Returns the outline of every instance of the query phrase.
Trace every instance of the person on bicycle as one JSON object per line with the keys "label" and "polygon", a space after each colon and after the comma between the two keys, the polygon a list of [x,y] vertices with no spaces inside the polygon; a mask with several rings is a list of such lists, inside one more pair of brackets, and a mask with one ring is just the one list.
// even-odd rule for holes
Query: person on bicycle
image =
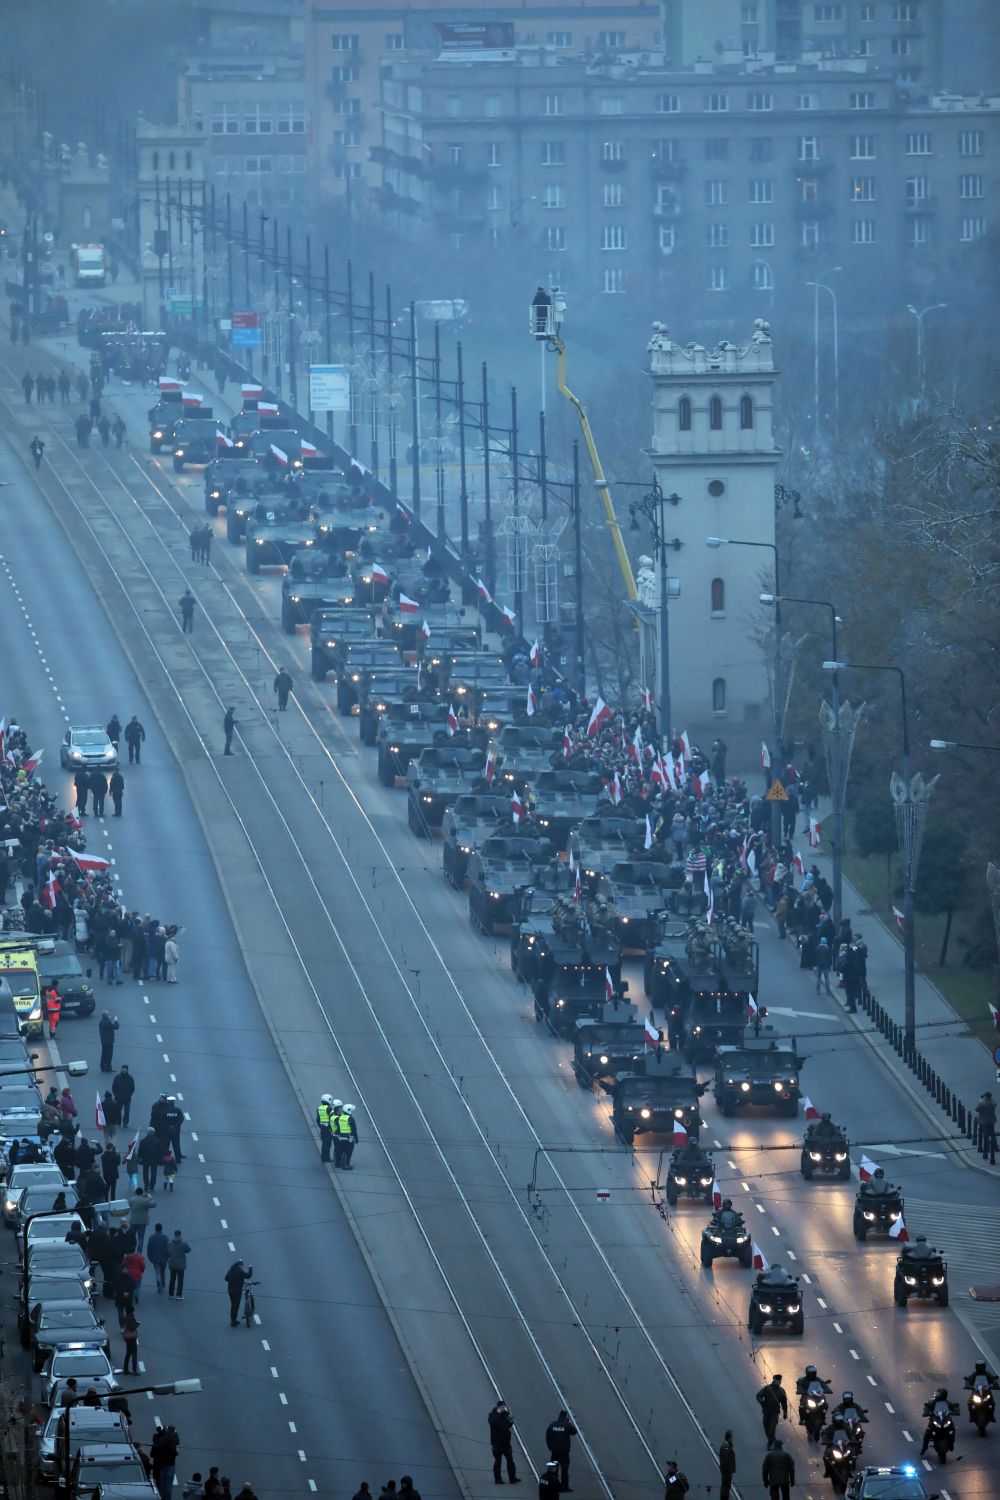
{"label": "person on bicycle", "polygon": [[253,1273],[252,1264],[248,1269],[242,1259],[237,1259],[229,1269],[225,1276],[230,1302],[230,1316],[231,1326],[237,1326],[239,1321],[240,1305],[246,1285],[251,1280]]}

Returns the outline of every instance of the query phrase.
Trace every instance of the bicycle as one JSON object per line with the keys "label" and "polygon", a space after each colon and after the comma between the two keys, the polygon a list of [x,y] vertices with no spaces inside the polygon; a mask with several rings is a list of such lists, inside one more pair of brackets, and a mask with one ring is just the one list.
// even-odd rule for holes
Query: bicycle
{"label": "bicycle", "polygon": [[243,1317],[247,1327],[251,1327],[254,1321],[256,1304],[252,1288],[261,1283],[257,1281],[247,1281],[243,1295]]}

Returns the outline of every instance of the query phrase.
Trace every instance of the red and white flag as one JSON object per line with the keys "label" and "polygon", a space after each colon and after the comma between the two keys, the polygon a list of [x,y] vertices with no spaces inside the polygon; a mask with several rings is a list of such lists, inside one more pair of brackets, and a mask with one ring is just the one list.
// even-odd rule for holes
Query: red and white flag
{"label": "red and white flag", "polygon": [[571,873],[576,873],[579,868],[579,860],[575,848],[571,845],[568,851],[568,867]]}
{"label": "red and white flag", "polygon": [[25,774],[29,779],[34,776],[42,760],[44,753],[44,747],[23,762],[21,768]]}
{"label": "red and white flag", "polygon": [[654,702],[653,693],[647,687],[641,687],[641,703],[644,711],[651,712],[654,707]]}
{"label": "red and white flag", "polygon": [[753,995],[749,993],[747,998],[748,1018],[751,1023],[759,1014],[759,1007]]}
{"label": "red and white flag", "polygon": [[650,780],[657,783],[660,787],[661,791],[665,792],[668,787],[668,780],[666,771],[661,756],[657,754],[654,757],[650,772]]}
{"label": "red and white flag", "polygon": [[609,967],[605,967],[605,998],[609,1003],[614,997],[614,982]]}
{"label": "red and white flag", "polygon": [[304,457],[320,457],[320,450],[313,444],[305,439],[301,439],[300,444],[301,455]]}
{"label": "red and white flag", "polygon": [[263,393],[263,387],[257,383],[249,382],[245,382],[241,384],[241,395],[243,400],[257,400]]}
{"label": "red and white flag", "polygon": [[657,1048],[660,1047],[662,1040],[659,1028],[655,1026],[651,1019],[647,1016],[644,1021],[644,1042],[647,1047]]}
{"label": "red and white flag", "polygon": [[84,852],[73,853],[72,858],[81,870],[87,872],[101,872],[111,868],[111,860],[98,855]]}
{"label": "red and white flag", "polygon": [[766,742],[762,740],[761,749],[761,767],[766,770],[770,769],[772,764],[770,752]]}
{"label": "red and white flag", "polygon": [[639,726],[637,725],[635,733],[629,751],[636,763],[641,769],[642,759],[643,743]]}
{"label": "red and white flag", "polygon": [[987,1002],[995,1029],[1000,1032],[1000,1010],[991,1002]]}
{"label": "red and white flag", "polygon": [[645,825],[644,848],[647,851],[653,848],[654,843],[652,826],[648,813],[645,818]]}
{"label": "red and white flag", "polygon": [[909,1242],[909,1237],[902,1214],[891,1223],[888,1233],[890,1238],[902,1243]]}
{"label": "red and white flag", "polygon": [[95,1126],[99,1130],[106,1130],[106,1122],[103,1103],[101,1095],[99,1091],[96,1092]]}
{"label": "red and white flag", "polygon": [[682,1148],[688,1144],[689,1138],[689,1133],[685,1127],[679,1119],[674,1118],[672,1129],[672,1145],[676,1148]]}
{"label": "red and white flag", "polygon": [[757,870],[757,861],[756,854],[753,848],[749,848],[746,857],[746,867],[748,874],[752,877],[756,876]]}
{"label": "red and white flag", "polygon": [[711,883],[706,869],[704,876],[704,891],[706,898],[706,907],[705,922],[708,927],[714,926],[714,898]]}
{"label": "red and white flag", "polygon": [[179,380],[166,376],[160,376],[158,383],[160,392],[177,392],[182,390],[182,384]]}
{"label": "red and white flag", "polygon": [[39,902],[50,911],[54,910],[61,888],[59,883],[54,874],[50,872],[47,880],[39,894]]}
{"label": "red and white flag", "polygon": [[707,769],[694,778],[693,784],[693,788],[696,798],[703,799],[710,787],[710,774]]}
{"label": "red and white flag", "polygon": [[529,658],[531,666],[537,668],[541,666],[542,662],[542,650],[537,638],[531,646]]}
{"label": "red and white flag", "polygon": [[493,597],[484,581],[477,577],[476,582],[479,600],[483,603],[488,604],[493,603]]}
{"label": "red and white flag", "polygon": [[216,432],[216,446],[225,449],[231,449],[235,446],[233,441],[222,429],[217,427]]}
{"label": "red and white flag", "polygon": [[861,1182],[866,1183],[871,1181],[877,1168],[877,1164],[872,1161],[866,1154],[862,1154],[859,1166],[859,1178]]}
{"label": "red and white flag", "polygon": [[682,749],[682,756],[685,762],[691,760],[691,746],[687,731],[685,729],[678,738]]}
{"label": "red and white flag", "polygon": [[426,642],[431,637],[431,628],[425,617],[421,623],[419,633],[423,641]]}
{"label": "red and white flag", "polygon": [[665,760],[660,756],[660,767],[665,776],[670,789],[676,792],[678,789],[678,783],[675,763],[672,756],[668,754]]}
{"label": "red and white flag", "polygon": [[526,703],[526,713],[528,717],[534,716],[537,706],[537,699],[530,681],[527,686]]}
{"label": "red and white flag", "polygon": [[893,905],[892,909],[897,925],[899,931],[901,935],[905,934],[905,914]]}
{"label": "red and white flag", "polygon": [[808,841],[811,848],[816,848],[820,846],[821,840],[822,824],[810,816],[809,823]]}
{"label": "red and white flag", "polygon": [[494,780],[496,759],[494,750],[491,746],[488,750],[484,770],[484,779],[489,785]]}
{"label": "red and white flag", "polygon": [[613,713],[602,698],[598,696],[589,720],[586,733],[588,738],[593,737],[598,733],[605,723],[611,719]]}
{"label": "red and white flag", "polygon": [[752,1268],[757,1271],[766,1271],[770,1269],[770,1264],[763,1252],[756,1242],[752,1242]]}
{"label": "red and white flag", "polygon": [[573,746],[568,725],[564,730],[563,737],[563,755],[565,760],[569,759],[572,753]]}
{"label": "red and white flag", "polygon": [[517,617],[514,611],[510,608],[504,605],[498,605],[499,610],[506,623],[513,628],[516,624]]}
{"label": "red and white flag", "polygon": [[524,819],[524,806],[519,793],[515,789],[512,794],[511,805],[512,819],[515,826],[520,824]]}
{"label": "red and white flag", "polygon": [[277,403],[266,402],[258,400],[257,411],[260,416],[269,417],[277,417],[279,410]]}
{"label": "red and white flag", "polygon": [[449,706],[446,723],[449,737],[453,736],[457,732],[458,724],[457,715],[453,704]]}
{"label": "red and white flag", "polygon": [[389,576],[386,570],[379,563],[374,563],[371,570],[372,580],[374,584],[381,585],[388,585],[389,581]]}
{"label": "red and white flag", "polygon": [[611,801],[614,806],[619,806],[623,798],[623,793],[619,774],[616,770],[611,787]]}
{"label": "red and white flag", "polygon": [[424,690],[425,684],[425,680],[423,671],[422,662],[417,662],[417,673],[416,684],[418,693]]}
{"label": "red and white flag", "polygon": [[801,877],[804,873],[804,864],[802,856],[799,851],[795,851],[792,861],[792,868],[797,871]]}
{"label": "red and white flag", "polygon": [[287,453],[277,445],[272,443],[270,446],[270,452],[276,459],[280,466],[285,467],[289,466],[289,458]]}
{"label": "red and white flag", "polygon": [[398,608],[401,613],[408,613],[410,614],[419,612],[421,607],[418,602],[401,592],[397,602]]}
{"label": "red and white flag", "polygon": [[803,1097],[804,1116],[806,1120],[815,1120],[820,1118],[820,1113],[816,1108],[808,1096]]}
{"label": "red and white flag", "polygon": [[581,884],[579,867],[575,872],[575,876],[573,900],[578,903],[581,899]]}
{"label": "red and white flag", "polygon": [[202,395],[193,392],[182,391],[182,407],[189,409],[196,409],[202,405]]}

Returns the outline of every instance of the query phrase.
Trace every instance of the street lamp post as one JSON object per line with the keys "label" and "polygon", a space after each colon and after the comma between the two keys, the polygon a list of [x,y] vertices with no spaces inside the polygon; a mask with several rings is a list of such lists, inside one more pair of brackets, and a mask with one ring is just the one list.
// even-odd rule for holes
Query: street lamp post
{"label": "street lamp post", "polygon": [[833,353],[834,375],[834,438],[839,434],[839,330],[837,298],[834,289],[825,282],[824,277],[840,272],[842,268],[838,266],[825,271],[813,281],[809,281],[805,284],[814,288],[814,392],[815,414],[814,429],[818,435],[819,428],[819,289],[825,290],[831,295],[833,309]]}
{"label": "street lamp post", "polygon": [[669,586],[667,570],[667,550],[679,551],[683,545],[678,538],[667,541],[665,529],[665,504],[678,505],[681,497],[675,493],[665,496],[657,477],[654,473],[652,488],[640,501],[630,502],[631,530],[639,530],[639,513],[645,517],[651,528],[654,554],[659,560],[659,690],[660,732],[663,745],[669,746],[672,730],[669,651]]}
{"label": "street lamp post", "polygon": [[911,304],[907,304],[907,311],[914,316],[916,323],[916,340],[918,388],[921,405],[924,401],[926,384],[924,320],[928,314],[934,311],[946,308],[947,304],[942,302],[937,304],[930,305],[922,309],[917,309]]}
{"label": "street lamp post", "polygon": [[905,677],[903,670],[892,664],[861,664],[833,660],[822,662],[823,670],[835,673],[844,670],[888,672],[898,676],[900,691],[902,745],[902,776],[892,772],[890,787],[897,827],[897,834],[903,859],[904,887],[903,928],[904,950],[904,1040],[906,1051],[912,1055],[915,1045],[915,888],[929,799],[938,778],[925,782],[921,774],[912,774]]}

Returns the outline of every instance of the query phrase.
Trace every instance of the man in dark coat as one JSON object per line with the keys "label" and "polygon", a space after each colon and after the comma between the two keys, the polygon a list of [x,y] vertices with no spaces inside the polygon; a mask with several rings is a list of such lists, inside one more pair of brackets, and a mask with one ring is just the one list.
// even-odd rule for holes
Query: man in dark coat
{"label": "man in dark coat", "polygon": [[105,773],[95,768],[90,774],[89,785],[93,803],[94,816],[104,818],[104,805],[108,789],[107,777]]}
{"label": "man in dark coat", "polygon": [[109,788],[114,807],[114,817],[121,817],[125,782],[121,769],[116,767],[109,780]]}
{"label": "man in dark coat", "polygon": [[133,715],[126,727],[124,733],[129,750],[129,763],[139,764],[141,760],[141,746],[146,737],[143,725],[138,721],[137,716]]}
{"label": "man in dark coat", "polygon": [[127,1128],[130,1122],[130,1113],[132,1098],[135,1091],[135,1081],[131,1074],[127,1065],[122,1065],[111,1084],[111,1092],[121,1108],[121,1124]]}
{"label": "man in dark coat", "polygon": [[790,1491],[795,1483],[795,1471],[793,1457],[784,1450],[780,1440],[775,1439],[762,1464],[762,1479],[764,1486],[768,1488],[770,1500],[790,1500]]}
{"label": "man in dark coat", "polygon": [[90,790],[90,779],[88,770],[81,768],[74,774],[74,783],[76,794],[76,809],[80,816],[86,816],[88,798]]}
{"label": "man in dark coat", "polygon": [[577,1435],[577,1430],[570,1419],[568,1412],[563,1408],[556,1419],[550,1423],[546,1431],[546,1443],[550,1453],[550,1457],[558,1466],[560,1491],[569,1493],[569,1469],[572,1437]]}
{"label": "man in dark coat", "polygon": [[502,1484],[501,1463],[506,1462],[508,1481],[512,1484],[519,1483],[512,1448],[512,1435],[514,1427],[514,1420],[505,1402],[501,1400],[489,1411],[488,1418],[491,1450],[493,1457],[493,1471],[494,1483]]}
{"label": "man in dark coat", "polygon": [[736,1459],[731,1430],[726,1430],[723,1440],[719,1448],[718,1457],[720,1472],[720,1485],[719,1500],[730,1500],[731,1489],[736,1470]]}
{"label": "man in dark coat", "polygon": [[105,1010],[102,1015],[98,1027],[101,1046],[101,1053],[100,1068],[102,1072],[111,1072],[113,1068],[113,1053],[116,1033],[119,1028],[119,1021]]}

